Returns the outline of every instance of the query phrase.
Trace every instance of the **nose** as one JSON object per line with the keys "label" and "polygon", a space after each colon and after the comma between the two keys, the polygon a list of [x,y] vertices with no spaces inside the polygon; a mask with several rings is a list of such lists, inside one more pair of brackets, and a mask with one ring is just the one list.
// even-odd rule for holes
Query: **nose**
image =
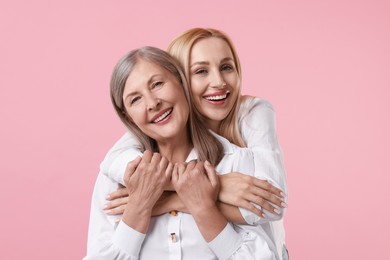
{"label": "nose", "polygon": [[224,79],[222,75],[219,70],[210,73],[210,86],[214,88],[223,88],[226,84]]}
{"label": "nose", "polygon": [[146,103],[148,111],[156,110],[160,108],[161,102],[161,100],[153,95],[151,94],[146,97],[147,103]]}

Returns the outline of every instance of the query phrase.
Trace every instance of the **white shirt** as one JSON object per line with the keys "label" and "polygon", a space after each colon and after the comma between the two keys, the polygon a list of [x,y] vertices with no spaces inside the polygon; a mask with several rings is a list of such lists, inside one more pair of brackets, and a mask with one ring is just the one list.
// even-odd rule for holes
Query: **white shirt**
{"label": "white shirt", "polygon": [[[152,218],[147,235],[133,229],[122,222],[115,224],[116,217],[106,215],[102,209],[106,201],[104,196],[117,189],[118,182],[112,180],[100,172],[97,179],[93,193],[88,240],[87,256],[83,259],[148,259],[191,260],[200,259],[204,260],[211,259],[276,259],[276,247],[273,242],[273,238],[268,236],[266,229],[270,228],[269,224],[252,226],[248,225],[234,225],[229,223],[214,240],[208,243],[202,237],[193,218],[190,214],[179,212],[174,216],[168,213]],[[253,153],[248,149],[239,148],[231,144],[225,138],[217,137],[224,146],[225,154],[216,169],[218,173],[229,173],[233,171],[246,172],[254,172]],[[187,162],[197,158],[194,149],[187,158]]]}
{"label": "white shirt", "polygon": [[[266,180],[283,191],[286,196],[285,200],[287,203],[287,191],[286,176],[283,163],[283,156],[278,143],[274,110],[272,106],[268,101],[258,98],[243,97],[240,109],[238,122],[241,134],[248,147],[253,153],[255,164],[255,172],[237,171],[242,173]],[[110,150],[101,164],[100,169],[102,173],[123,184],[123,175],[128,162],[132,161],[135,157],[141,154],[139,151],[139,143],[136,137],[131,133],[125,133]],[[248,210],[240,208],[240,212],[248,224],[254,225],[260,223],[271,223],[271,227],[269,231],[269,237],[273,237],[277,247],[279,259],[282,259],[282,252],[285,241],[285,233],[283,223],[283,217],[285,209],[280,208],[281,215],[273,214],[265,210],[266,218],[260,218]]]}

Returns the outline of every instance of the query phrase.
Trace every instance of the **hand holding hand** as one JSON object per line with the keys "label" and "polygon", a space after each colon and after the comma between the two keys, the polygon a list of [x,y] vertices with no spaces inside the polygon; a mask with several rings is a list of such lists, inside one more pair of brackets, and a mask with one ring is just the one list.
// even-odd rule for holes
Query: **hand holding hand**
{"label": "hand holding hand", "polygon": [[215,205],[218,195],[220,186],[218,177],[213,167],[206,161],[207,163],[190,161],[188,164],[182,163],[175,165],[172,175],[172,183],[177,193],[191,214],[209,207],[216,207]]}
{"label": "hand holding hand", "polygon": [[162,194],[166,185],[169,181],[172,173],[173,165],[164,157],[157,153],[153,153],[149,151],[145,151],[143,156],[141,159],[140,157],[129,163],[124,178],[129,196],[125,211],[123,217],[124,222],[135,229],[143,233],[146,233],[152,212],[153,207]]}

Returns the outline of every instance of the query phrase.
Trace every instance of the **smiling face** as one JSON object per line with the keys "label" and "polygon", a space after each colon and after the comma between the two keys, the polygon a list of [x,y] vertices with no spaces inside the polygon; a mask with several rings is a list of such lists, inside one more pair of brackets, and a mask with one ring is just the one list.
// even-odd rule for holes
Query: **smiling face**
{"label": "smiling face", "polygon": [[131,120],[148,136],[154,139],[158,142],[164,142],[182,137],[187,138],[186,126],[188,121],[189,109],[187,101],[184,94],[183,88],[176,78],[172,74],[162,67],[154,63],[140,59],[135,66],[126,81],[123,96],[123,100],[126,111]]}
{"label": "smiling face", "polygon": [[234,106],[239,94],[241,81],[237,71],[232,52],[228,44],[222,39],[215,37],[209,37],[198,41],[193,45],[190,56],[190,74],[191,90],[195,106],[206,119],[208,125],[213,131],[218,132],[218,128],[220,124],[221,120],[225,119]]}

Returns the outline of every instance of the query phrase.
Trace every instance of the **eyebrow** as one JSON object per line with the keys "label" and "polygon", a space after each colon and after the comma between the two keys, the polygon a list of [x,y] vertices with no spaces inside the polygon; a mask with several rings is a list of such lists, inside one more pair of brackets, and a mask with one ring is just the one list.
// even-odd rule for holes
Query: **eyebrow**
{"label": "eyebrow", "polygon": [[[209,65],[209,62],[205,61],[198,61],[200,62],[196,62],[192,64],[191,64],[190,68],[191,66],[191,68],[197,65]],[[232,61],[234,62],[233,58],[229,57],[225,57],[227,58],[223,58],[220,62],[221,63],[228,61]]]}

